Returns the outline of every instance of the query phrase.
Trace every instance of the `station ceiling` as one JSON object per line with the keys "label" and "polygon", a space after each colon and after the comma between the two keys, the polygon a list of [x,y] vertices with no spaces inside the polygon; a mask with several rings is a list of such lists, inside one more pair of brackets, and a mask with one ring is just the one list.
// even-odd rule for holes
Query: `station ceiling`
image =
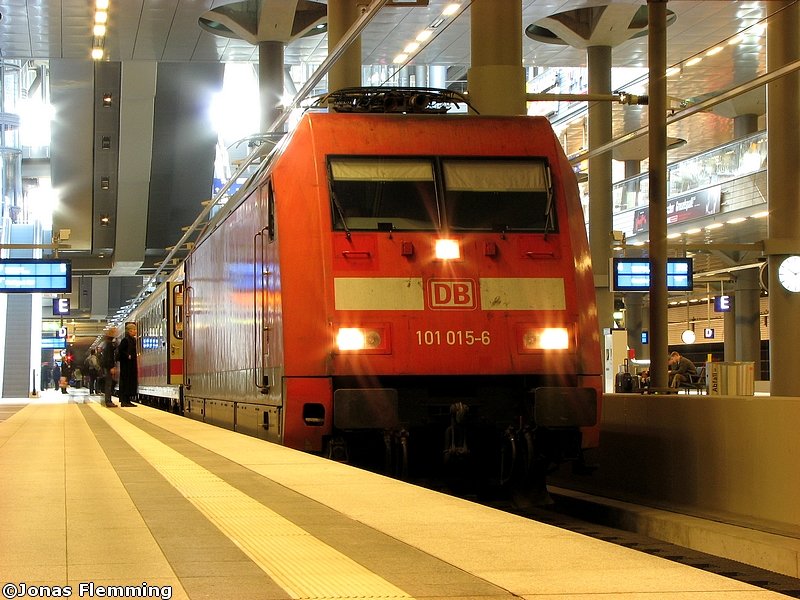
{"label": "station ceiling", "polygon": [[[54,230],[69,229],[64,255],[72,257],[76,274],[84,278],[74,291],[82,308],[78,324],[85,336],[98,334],[103,318],[135,295],[141,282],[138,277],[152,272],[210,196],[213,155],[208,152],[210,136],[196,127],[208,105],[211,91],[220,83],[223,62],[258,62],[258,48],[248,41],[213,33],[208,29],[225,10],[258,11],[278,22],[296,19],[285,45],[285,65],[315,67],[327,55],[326,2],[305,0],[110,0],[108,31],[105,38],[106,61],[95,66],[90,58],[94,3],[87,0],[5,0],[0,8],[0,50],[4,59],[47,61],[59,82],[68,99],[59,104],[66,118],[54,121],[52,154],[56,169],[82,199],[55,215]],[[668,78],[669,104],[677,110],[761,76],[766,70],[766,29],[769,17],[784,3],[767,1],[671,0],[666,4],[673,17],[667,31],[667,64],[676,66],[676,74]],[[127,181],[117,192],[114,207],[91,206],[98,182],[97,162],[81,164],[70,144],[103,127],[102,116],[84,106],[85,97],[74,93],[74,86],[90,89],[95,81],[114,80],[119,63],[135,65],[145,83],[157,72],[154,109],[139,131],[120,137],[119,164],[125,166]],[[388,66],[420,32],[436,23],[451,0],[393,0],[397,5],[382,8],[361,35],[363,65]],[[733,140],[734,116],[754,114],[763,129],[764,88],[669,126],[668,136],[687,141],[668,154],[670,163]],[[409,69],[419,65],[446,65],[449,85],[464,86],[470,62],[470,0],[461,0],[459,9],[435,29],[435,34],[408,62]],[[647,7],[643,0],[522,0],[523,30],[538,25],[559,30],[554,16],[579,9],[596,9],[608,4],[626,20]],[[586,67],[586,48],[541,41],[521,31],[524,65],[542,67]],[[612,66],[647,68],[647,35],[613,43]],[[646,125],[647,108],[614,106],[614,136]],[[750,242],[765,238],[765,220],[746,224],[734,233],[716,233],[719,241]],[[127,224],[100,225],[101,210],[128,219]],[[620,156],[647,159],[633,143]],[[126,97],[125,85],[118,92],[122,104],[136,105],[137,97]],[[744,29],[749,39],[735,45],[727,43]],[[91,297],[108,299],[92,307]],[[686,64],[694,57],[703,59],[697,65]],[[567,153],[579,153],[581,147],[567,148]]]}

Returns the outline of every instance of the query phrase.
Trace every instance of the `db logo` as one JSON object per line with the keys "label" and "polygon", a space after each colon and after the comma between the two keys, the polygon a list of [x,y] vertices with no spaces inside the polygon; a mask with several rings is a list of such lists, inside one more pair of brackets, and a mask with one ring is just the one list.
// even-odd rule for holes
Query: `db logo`
{"label": "db logo", "polygon": [[446,309],[467,310],[476,308],[475,287],[473,280],[465,279],[456,280],[448,279],[430,279],[428,282],[428,301],[431,309]]}

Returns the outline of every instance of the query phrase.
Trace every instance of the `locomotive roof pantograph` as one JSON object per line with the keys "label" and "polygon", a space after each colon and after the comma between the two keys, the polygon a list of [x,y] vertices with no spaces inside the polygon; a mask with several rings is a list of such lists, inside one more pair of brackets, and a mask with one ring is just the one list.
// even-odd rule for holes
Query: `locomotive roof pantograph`
{"label": "locomotive roof pantograph", "polygon": [[404,113],[427,114],[444,114],[452,107],[458,107],[462,104],[474,109],[463,94],[446,89],[410,87],[353,87],[338,90],[320,97],[312,106],[317,107],[327,107],[335,112],[364,113]]}

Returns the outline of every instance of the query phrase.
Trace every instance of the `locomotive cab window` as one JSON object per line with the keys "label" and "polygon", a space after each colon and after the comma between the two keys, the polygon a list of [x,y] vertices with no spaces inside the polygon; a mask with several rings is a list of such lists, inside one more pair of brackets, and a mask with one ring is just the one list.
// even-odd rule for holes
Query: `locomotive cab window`
{"label": "locomotive cab window", "polygon": [[487,230],[498,231],[515,230],[539,232],[557,231],[549,166],[542,160],[494,160],[446,159],[442,163],[448,224],[452,230]]}
{"label": "locomotive cab window", "polygon": [[330,158],[330,190],[334,230],[437,230],[439,225],[433,164],[429,159],[401,159],[350,157]]}

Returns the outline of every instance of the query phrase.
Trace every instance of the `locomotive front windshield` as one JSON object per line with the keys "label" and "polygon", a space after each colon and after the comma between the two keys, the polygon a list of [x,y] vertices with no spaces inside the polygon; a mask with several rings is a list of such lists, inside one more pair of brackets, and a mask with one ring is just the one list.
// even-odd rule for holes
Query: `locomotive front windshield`
{"label": "locomotive front windshield", "polygon": [[378,230],[383,229],[418,230],[439,230],[440,222],[436,198],[433,164],[430,160],[369,158],[338,158],[330,160],[331,184],[331,198],[333,206],[334,229]]}
{"label": "locomotive front windshield", "polygon": [[475,159],[469,158],[421,159],[374,157],[337,157],[329,159],[330,187],[334,230],[438,230],[446,228],[455,231],[511,231],[544,232],[557,230],[549,169],[544,159]]}
{"label": "locomotive front windshield", "polygon": [[546,164],[542,161],[516,160],[456,160],[448,159],[442,161],[447,221],[452,231],[466,230],[500,231],[517,230],[539,232],[555,230],[555,212],[552,207],[549,174]]}

